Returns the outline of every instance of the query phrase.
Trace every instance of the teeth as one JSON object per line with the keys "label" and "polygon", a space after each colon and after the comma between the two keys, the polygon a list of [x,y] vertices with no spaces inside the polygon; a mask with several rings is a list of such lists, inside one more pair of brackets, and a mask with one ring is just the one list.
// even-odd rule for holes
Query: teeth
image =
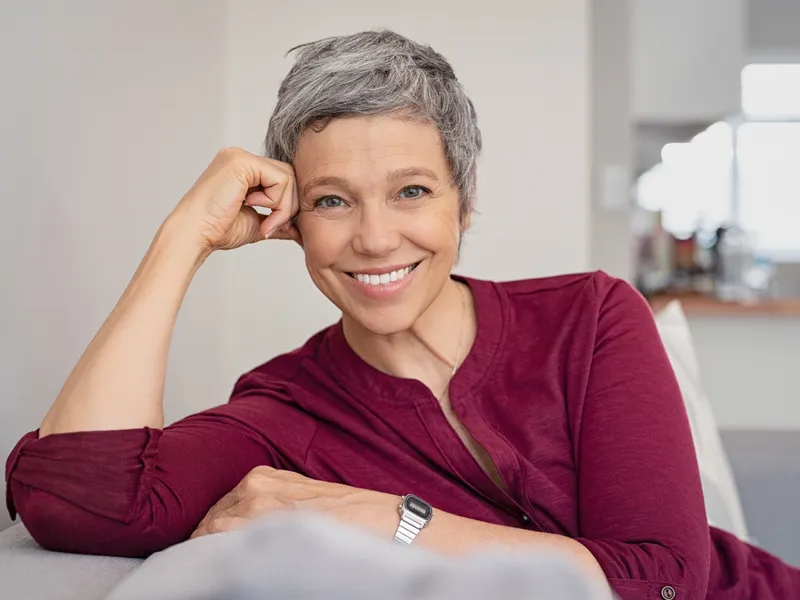
{"label": "teeth", "polygon": [[411,267],[406,267],[406,268],[378,275],[370,275],[358,273],[354,273],[353,277],[361,283],[374,286],[383,285],[400,280],[409,274],[414,269]]}

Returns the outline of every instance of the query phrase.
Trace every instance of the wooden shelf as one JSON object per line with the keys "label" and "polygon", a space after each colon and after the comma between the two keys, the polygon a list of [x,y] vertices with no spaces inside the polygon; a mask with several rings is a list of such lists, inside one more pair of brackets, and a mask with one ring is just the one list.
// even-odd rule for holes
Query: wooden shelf
{"label": "wooden shelf", "polygon": [[800,317],[800,299],[784,299],[762,300],[751,303],[732,302],[722,301],[712,297],[695,294],[666,294],[647,298],[655,313],[660,310],[673,300],[679,300],[685,313],[689,316],[757,316]]}

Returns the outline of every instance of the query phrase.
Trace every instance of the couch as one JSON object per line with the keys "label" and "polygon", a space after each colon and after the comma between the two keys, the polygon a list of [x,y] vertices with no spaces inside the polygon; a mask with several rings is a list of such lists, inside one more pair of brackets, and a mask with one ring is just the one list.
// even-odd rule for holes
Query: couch
{"label": "couch", "polygon": [[[800,432],[770,432],[738,431],[721,434],[735,476],[749,534],[754,542],[793,565],[800,567],[800,451]],[[71,555],[46,551],[37,546],[20,523],[0,533],[0,597],[6,600],[104,600],[118,584],[140,568],[143,561],[133,559]]]}
{"label": "couch", "polygon": [[[709,521],[775,554],[791,565],[800,566],[800,432],[733,431],[719,432],[710,403],[703,389],[688,324],[679,304],[674,302],[656,316],[657,325],[678,380],[686,405],[699,462]],[[144,569],[142,561],[131,559],[69,555],[44,551],[30,538],[23,525],[18,524],[0,534],[0,597],[4,599],[104,600],[120,582]]]}
{"label": "couch", "polygon": [[490,548],[459,558],[433,553],[421,547],[408,548],[321,515],[290,511],[256,521],[245,529],[192,539],[152,555],[146,561],[49,553],[37,548],[19,525],[4,533],[6,556],[0,555],[1,594],[3,599],[114,600],[253,600],[265,598],[301,600],[339,599],[356,600],[460,600],[555,598],[562,600],[611,600],[611,592],[586,574],[572,561],[557,553],[532,550],[524,554]]}

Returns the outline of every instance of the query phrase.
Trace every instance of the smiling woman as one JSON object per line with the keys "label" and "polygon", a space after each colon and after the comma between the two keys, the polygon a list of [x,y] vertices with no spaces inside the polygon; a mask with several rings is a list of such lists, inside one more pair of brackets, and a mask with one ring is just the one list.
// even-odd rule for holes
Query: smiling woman
{"label": "smiling woman", "polygon": [[[252,519],[281,510],[313,509],[386,538],[458,553],[491,544],[564,553],[603,589],[612,589],[623,599],[800,598],[800,572],[708,524],[688,421],[678,387],[647,304],[631,287],[600,272],[502,283],[452,276],[462,236],[474,210],[477,157],[482,146],[475,111],[447,61],[432,49],[391,32],[379,31],[325,39],[302,46],[280,90],[266,139],[267,159],[231,147],[220,152],[167,218],[121,299],[74,369],[38,430],[25,435],[7,460],[8,502],[40,544],[55,550],[140,556],[194,537],[244,526]],[[210,253],[268,239],[292,239],[303,247],[308,274],[322,293],[341,310],[342,318],[301,346],[241,376],[228,403],[164,427],[162,397],[169,344],[179,308],[194,274]],[[265,218],[254,207],[272,209]]]}
{"label": "smiling woman", "polygon": [[[430,123],[414,121],[392,115],[337,118],[322,129],[306,128],[299,139],[293,161],[300,196],[296,227],[302,232],[307,270],[318,288],[343,312],[343,324],[349,340],[356,346],[371,345],[370,336],[401,334],[419,323],[421,331],[430,328],[419,322],[425,313],[440,316],[445,305],[458,297],[456,289],[460,285],[449,278],[457,253],[461,234],[470,219],[461,217],[460,195],[453,181],[437,127]],[[431,383],[441,388],[441,381]]]}

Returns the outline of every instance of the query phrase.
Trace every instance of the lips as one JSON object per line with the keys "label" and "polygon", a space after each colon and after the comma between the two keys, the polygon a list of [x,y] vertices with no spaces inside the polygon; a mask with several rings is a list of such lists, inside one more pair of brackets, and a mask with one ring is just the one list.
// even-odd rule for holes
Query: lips
{"label": "lips", "polygon": [[422,261],[398,269],[390,270],[380,273],[375,273],[373,269],[370,273],[350,272],[347,273],[349,276],[363,284],[373,286],[379,286],[384,285],[401,280],[414,270]]}

